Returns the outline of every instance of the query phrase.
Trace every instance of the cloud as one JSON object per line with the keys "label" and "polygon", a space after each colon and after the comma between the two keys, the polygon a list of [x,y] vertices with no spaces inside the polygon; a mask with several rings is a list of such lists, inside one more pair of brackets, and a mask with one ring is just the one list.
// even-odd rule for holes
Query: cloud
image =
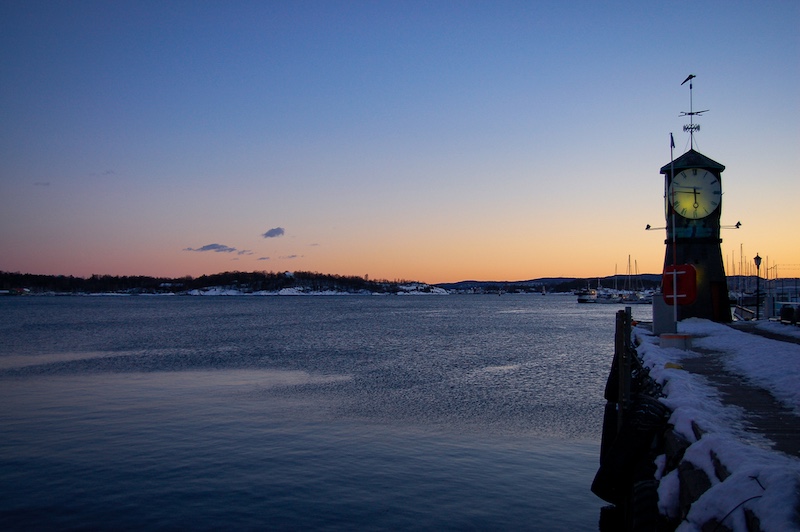
{"label": "cloud", "polygon": [[89,172],[89,175],[93,177],[110,177],[117,174],[114,170],[108,169],[107,169],[100,172]]}
{"label": "cloud", "polygon": [[270,260],[270,257],[261,257],[256,260],[260,261],[263,261]]}
{"label": "cloud", "polygon": [[114,176],[117,173],[113,170],[111,169],[107,169],[101,172],[91,172],[89,175],[93,177],[101,176],[106,177]]}
{"label": "cloud", "polygon": [[228,253],[237,252],[236,248],[234,248],[220,244],[215,243],[203,246],[200,248],[185,248],[184,251],[204,252],[211,251],[221,253]]}
{"label": "cloud", "polygon": [[281,259],[285,259],[283,260],[290,259],[295,259],[300,257],[299,255],[293,254],[291,255],[278,257]]}
{"label": "cloud", "polygon": [[43,187],[47,187],[51,185],[51,182],[48,182],[38,181],[34,183],[34,186]]}
{"label": "cloud", "polygon": [[284,228],[280,227],[275,227],[277,228],[272,228],[262,234],[263,238],[273,238],[283,236],[285,232]]}
{"label": "cloud", "polygon": [[[236,248],[220,244],[215,243],[203,246],[199,248],[192,248],[190,247],[184,248],[184,251],[203,252],[230,253],[234,253],[238,256],[247,256],[254,255],[254,251],[247,249],[240,250]],[[233,260],[237,260],[235,257]]]}

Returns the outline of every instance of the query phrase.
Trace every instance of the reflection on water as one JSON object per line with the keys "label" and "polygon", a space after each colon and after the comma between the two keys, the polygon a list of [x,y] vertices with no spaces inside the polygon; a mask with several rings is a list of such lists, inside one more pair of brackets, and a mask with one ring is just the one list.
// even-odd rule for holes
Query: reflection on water
{"label": "reflection on water", "polygon": [[4,529],[57,528],[216,528],[431,529],[446,528],[570,530],[595,528],[601,502],[588,489],[597,466],[603,388],[612,349],[614,308],[579,308],[571,299],[535,296],[436,298],[114,298],[31,298],[0,302],[6,320],[0,331],[9,340],[0,347],[0,525]]}

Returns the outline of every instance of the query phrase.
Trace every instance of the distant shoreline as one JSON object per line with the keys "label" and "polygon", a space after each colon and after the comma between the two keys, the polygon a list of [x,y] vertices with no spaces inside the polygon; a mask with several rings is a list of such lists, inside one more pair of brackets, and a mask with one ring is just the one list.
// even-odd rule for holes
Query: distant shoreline
{"label": "distant shoreline", "polygon": [[334,275],[315,272],[241,272],[235,271],[197,277],[163,278],[144,276],[125,276],[93,275],[87,278],[59,275],[41,275],[13,272],[0,272],[0,295],[47,294],[95,294],[118,295],[172,294],[191,295],[242,295],[280,295],[281,291],[294,290],[293,295],[317,294],[500,293],[571,293],[588,285],[623,286],[626,282],[647,288],[657,287],[660,283],[660,275],[648,274],[599,278],[543,278],[520,281],[480,281],[470,280],[453,283],[430,284],[418,281],[400,280],[374,280],[367,277]]}

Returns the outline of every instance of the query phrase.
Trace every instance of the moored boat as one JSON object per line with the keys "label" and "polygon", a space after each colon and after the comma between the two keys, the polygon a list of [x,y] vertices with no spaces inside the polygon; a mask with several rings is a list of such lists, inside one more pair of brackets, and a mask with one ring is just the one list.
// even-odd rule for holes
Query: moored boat
{"label": "moored boat", "polygon": [[597,291],[593,289],[585,288],[574,292],[577,297],[578,303],[595,303],[597,300]]}

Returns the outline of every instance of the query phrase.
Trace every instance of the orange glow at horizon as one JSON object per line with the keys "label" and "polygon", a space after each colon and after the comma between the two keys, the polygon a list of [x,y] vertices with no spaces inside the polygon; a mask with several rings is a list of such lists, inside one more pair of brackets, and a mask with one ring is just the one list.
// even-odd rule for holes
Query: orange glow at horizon
{"label": "orange glow at horizon", "polygon": [[[240,3],[220,11],[192,5],[181,12],[155,4],[146,17],[126,3],[67,3],[4,6],[0,46],[4,51],[0,173],[0,271],[52,275],[118,275],[175,278],[233,271],[303,271],[438,283],[466,280],[514,281],[548,277],[594,278],[635,271],[660,275],[664,261],[664,232],[643,230],[664,225],[664,178],[659,169],[674,158],[691,148],[690,136],[682,132],[690,100],[686,76],[693,71],[693,105],[704,110],[692,146],[727,169],[722,173],[722,225],[743,224],[740,230],[722,230],[722,251],[728,275],[760,253],[769,272],[800,278],[800,248],[793,220],[800,191],[800,90],[796,54],[800,40],[795,3],[736,3],[715,19],[701,1],[680,9],[559,3],[539,11],[514,2],[489,10],[473,5],[424,4],[413,17],[395,3],[381,3],[366,11],[348,3],[325,3],[323,18],[316,4],[275,10],[267,3]],[[673,40],[670,54],[652,37],[667,27],[683,27],[687,17],[708,22],[693,39]],[[769,127],[751,128],[755,114],[769,117]]]}

